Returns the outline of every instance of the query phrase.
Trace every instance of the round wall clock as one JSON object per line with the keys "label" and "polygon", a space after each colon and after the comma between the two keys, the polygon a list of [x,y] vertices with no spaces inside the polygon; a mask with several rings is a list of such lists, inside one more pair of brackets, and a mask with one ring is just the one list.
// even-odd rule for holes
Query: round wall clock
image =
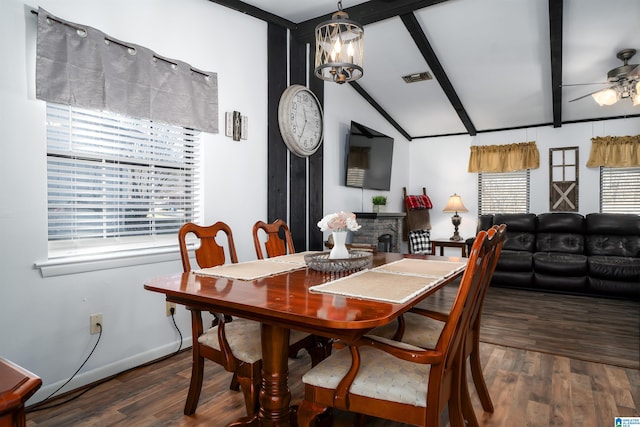
{"label": "round wall clock", "polygon": [[278,121],[281,134],[286,145],[294,154],[300,157],[306,157],[312,155],[319,147],[323,138],[323,115],[320,103],[314,94],[307,87],[300,85],[290,85],[283,93],[280,99],[278,110]]}

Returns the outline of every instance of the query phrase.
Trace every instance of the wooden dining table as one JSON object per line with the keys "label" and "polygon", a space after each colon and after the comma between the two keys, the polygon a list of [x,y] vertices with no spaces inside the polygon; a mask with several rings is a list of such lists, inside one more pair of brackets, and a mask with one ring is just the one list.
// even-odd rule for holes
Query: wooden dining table
{"label": "wooden dining table", "polygon": [[[353,342],[374,328],[389,323],[431,294],[462,275],[463,269],[459,269],[441,280],[429,289],[402,302],[390,302],[322,293],[310,288],[347,276],[351,273],[325,273],[304,266],[279,274],[252,280],[244,280],[198,274],[194,272],[182,273],[148,279],[143,286],[147,290],[165,294],[167,301],[184,305],[191,309],[223,313],[261,322],[262,372],[262,385],[259,396],[260,408],[254,417],[246,417],[233,422],[228,426],[296,426],[295,410],[292,406],[288,378],[289,331],[293,329],[347,342]],[[372,267],[381,266],[406,258],[449,261],[461,263],[464,258],[390,253],[377,253],[373,255]]]}

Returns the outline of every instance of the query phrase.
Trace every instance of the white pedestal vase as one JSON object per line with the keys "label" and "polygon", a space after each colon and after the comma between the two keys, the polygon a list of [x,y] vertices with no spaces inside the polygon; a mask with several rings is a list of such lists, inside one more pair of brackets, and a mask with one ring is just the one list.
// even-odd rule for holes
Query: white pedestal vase
{"label": "white pedestal vase", "polygon": [[347,248],[345,244],[347,236],[347,231],[332,231],[333,241],[333,247],[330,252],[329,259],[342,259],[349,258],[349,253]]}

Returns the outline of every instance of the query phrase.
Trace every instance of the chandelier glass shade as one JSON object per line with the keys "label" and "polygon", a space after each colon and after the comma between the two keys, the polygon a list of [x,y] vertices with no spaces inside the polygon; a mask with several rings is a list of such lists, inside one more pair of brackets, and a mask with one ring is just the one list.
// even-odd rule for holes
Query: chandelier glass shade
{"label": "chandelier glass shade", "polygon": [[331,81],[341,84],[359,79],[363,76],[364,31],[361,25],[349,19],[349,15],[342,11],[342,4],[338,2],[338,12],[334,13],[331,20],[323,22],[315,28],[315,67],[314,72],[317,77],[326,81]]}

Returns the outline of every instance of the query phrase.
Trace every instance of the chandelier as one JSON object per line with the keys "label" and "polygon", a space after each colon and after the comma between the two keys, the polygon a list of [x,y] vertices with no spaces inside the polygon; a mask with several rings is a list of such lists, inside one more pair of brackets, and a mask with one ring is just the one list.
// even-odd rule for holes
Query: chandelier
{"label": "chandelier", "polygon": [[364,31],[361,25],[349,19],[349,15],[342,11],[342,2],[338,0],[338,11],[332,15],[332,19],[321,23],[315,28],[315,67],[314,72],[317,77],[324,80],[341,84],[361,78],[363,74],[363,69]]}
{"label": "chandelier", "polygon": [[631,99],[634,106],[640,105],[640,81],[632,80],[623,80],[617,84],[617,85],[592,94],[593,99],[601,106],[606,105],[612,105],[622,99]]}

